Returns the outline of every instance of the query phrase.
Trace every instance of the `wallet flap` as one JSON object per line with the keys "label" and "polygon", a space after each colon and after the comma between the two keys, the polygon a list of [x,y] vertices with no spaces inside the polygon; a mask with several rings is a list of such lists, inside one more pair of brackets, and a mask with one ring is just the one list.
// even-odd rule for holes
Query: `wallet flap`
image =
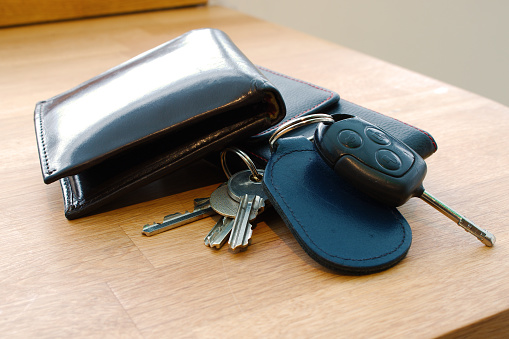
{"label": "wallet flap", "polygon": [[[203,29],[189,32],[179,37],[142,54],[64,93],[37,104],[35,112],[35,124],[42,170],[45,182],[49,183],[64,177],[77,174],[120,153],[144,143],[151,142],[172,134],[194,128],[207,128],[210,120],[215,120],[216,128],[234,124],[260,114],[258,120],[263,120],[247,135],[256,133],[281,120],[285,113],[284,104],[280,94],[232,42],[225,33],[212,29]],[[215,131],[207,131],[208,136]]]}

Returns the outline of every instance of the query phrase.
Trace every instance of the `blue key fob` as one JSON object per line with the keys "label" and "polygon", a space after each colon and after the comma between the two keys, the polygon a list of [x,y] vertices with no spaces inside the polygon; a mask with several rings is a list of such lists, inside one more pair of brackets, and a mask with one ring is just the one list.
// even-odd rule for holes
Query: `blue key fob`
{"label": "blue key fob", "polygon": [[408,223],[396,208],[385,205],[369,198],[354,188],[344,179],[336,175],[317,153],[313,144],[304,136],[280,138],[277,147],[270,158],[264,172],[262,185],[270,201],[304,251],[317,262],[326,267],[344,274],[370,274],[390,268],[402,260],[409,250],[412,239],[412,233]]}

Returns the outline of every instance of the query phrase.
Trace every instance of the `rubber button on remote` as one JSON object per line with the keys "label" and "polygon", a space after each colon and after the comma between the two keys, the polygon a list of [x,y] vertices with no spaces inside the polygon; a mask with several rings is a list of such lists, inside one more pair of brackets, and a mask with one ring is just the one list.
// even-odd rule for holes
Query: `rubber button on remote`
{"label": "rubber button on remote", "polygon": [[360,135],[354,131],[352,130],[344,130],[339,133],[338,138],[339,142],[346,147],[351,148],[357,148],[361,146],[362,144],[362,139]]}
{"label": "rubber button on remote", "polygon": [[399,169],[400,167],[401,169],[402,164],[401,160],[397,154],[389,150],[387,150],[383,149],[376,152],[375,156],[377,161],[380,165],[386,169],[394,171]]}
{"label": "rubber button on remote", "polygon": [[374,128],[367,128],[365,132],[368,137],[374,142],[381,145],[387,145],[391,142],[390,141],[386,134],[379,130]]}

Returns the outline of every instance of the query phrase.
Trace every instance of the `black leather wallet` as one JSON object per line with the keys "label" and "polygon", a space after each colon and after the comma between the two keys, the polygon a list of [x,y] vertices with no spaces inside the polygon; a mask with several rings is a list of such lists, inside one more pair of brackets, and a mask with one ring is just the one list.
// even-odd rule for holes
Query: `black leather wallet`
{"label": "black leather wallet", "polygon": [[73,219],[83,216],[123,193],[153,181],[214,151],[218,151],[240,138],[256,134],[281,121],[285,115],[285,105],[279,92],[243,54],[223,32],[212,29],[203,29],[190,32],[140,55],[68,91],[37,104],[35,110],[35,125],[41,166],[45,184],[60,180],[63,192],[66,218]]}

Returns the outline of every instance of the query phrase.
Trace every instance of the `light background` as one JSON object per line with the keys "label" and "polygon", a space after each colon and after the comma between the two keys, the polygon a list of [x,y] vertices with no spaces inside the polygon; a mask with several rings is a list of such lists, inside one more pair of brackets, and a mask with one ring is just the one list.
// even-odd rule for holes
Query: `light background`
{"label": "light background", "polygon": [[509,106],[509,1],[505,0],[328,0],[211,0],[209,4],[215,4],[235,9],[253,16],[299,30],[343,45],[481,95]]}

